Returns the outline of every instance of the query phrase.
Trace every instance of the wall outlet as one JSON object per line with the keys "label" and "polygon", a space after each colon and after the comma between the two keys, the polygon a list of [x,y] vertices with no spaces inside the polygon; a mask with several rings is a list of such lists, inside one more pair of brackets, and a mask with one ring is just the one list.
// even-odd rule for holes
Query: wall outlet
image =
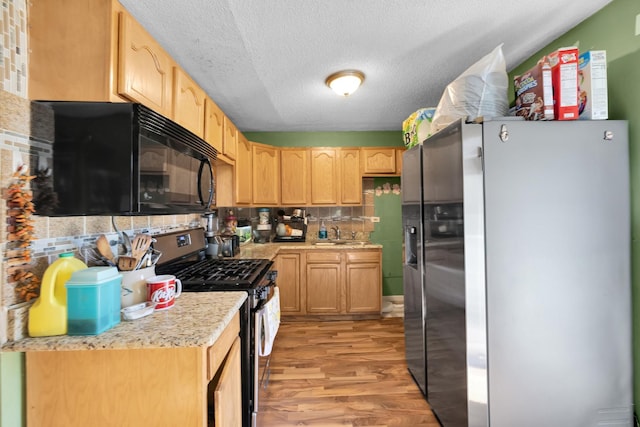
{"label": "wall outlet", "polygon": [[379,223],[380,221],[380,217],[374,216],[375,217],[371,217],[371,221],[374,223]]}
{"label": "wall outlet", "polygon": [[635,36],[636,36],[640,35],[640,14],[639,14],[637,15],[636,16],[635,32]]}

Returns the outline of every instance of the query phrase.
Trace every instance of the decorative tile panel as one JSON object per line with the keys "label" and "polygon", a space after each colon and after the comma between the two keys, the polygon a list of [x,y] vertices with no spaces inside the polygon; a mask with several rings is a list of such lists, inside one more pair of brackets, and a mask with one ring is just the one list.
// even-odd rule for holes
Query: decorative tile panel
{"label": "decorative tile panel", "polygon": [[27,98],[27,23],[26,0],[3,0],[0,3],[0,76],[1,88],[8,92]]}

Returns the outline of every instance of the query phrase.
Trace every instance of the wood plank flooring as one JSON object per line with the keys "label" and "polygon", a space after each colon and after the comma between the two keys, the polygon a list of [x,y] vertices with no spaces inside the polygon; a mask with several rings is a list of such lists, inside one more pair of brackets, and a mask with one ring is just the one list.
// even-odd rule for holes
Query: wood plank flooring
{"label": "wood plank flooring", "polygon": [[315,426],[418,426],[439,427],[438,423],[429,406],[407,370],[404,352],[404,335],[402,318],[384,318],[379,320],[287,322],[284,318],[275,341],[270,363],[271,371],[266,390],[261,390],[257,423],[259,427]]}

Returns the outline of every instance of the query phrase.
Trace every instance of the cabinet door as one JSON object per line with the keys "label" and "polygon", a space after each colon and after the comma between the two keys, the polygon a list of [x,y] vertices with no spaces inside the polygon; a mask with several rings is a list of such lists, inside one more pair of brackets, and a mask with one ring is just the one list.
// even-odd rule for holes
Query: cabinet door
{"label": "cabinet door", "polygon": [[214,147],[219,154],[223,153],[224,120],[224,114],[214,101],[207,97],[205,99],[205,111],[204,138],[208,143]]}
{"label": "cabinet door", "polygon": [[173,120],[203,139],[204,136],[205,108],[205,92],[179,67],[175,65],[174,70],[173,111]]}
{"label": "cabinet door", "polygon": [[396,174],[396,148],[362,148],[363,164],[363,174],[366,175],[389,174]]}
{"label": "cabinet door", "polygon": [[253,195],[253,181],[252,176],[253,172],[252,149],[252,143],[247,140],[242,133],[238,133],[238,140],[236,158],[234,182],[235,180],[235,204],[251,204]]}
{"label": "cabinet door", "polygon": [[381,268],[379,263],[359,263],[355,264],[346,264],[346,311],[351,314],[360,313],[380,313],[381,307]]}
{"label": "cabinet door", "polygon": [[306,310],[308,314],[336,314],[341,312],[342,270],[340,264],[306,264]]}
{"label": "cabinet door", "polygon": [[252,174],[253,188],[253,203],[257,205],[268,205],[272,206],[278,204],[280,191],[279,186],[279,178],[280,174],[279,165],[279,149],[268,145],[252,143],[253,170]]}
{"label": "cabinet door", "polygon": [[238,133],[237,129],[233,123],[229,118],[225,116],[224,119],[224,127],[223,150],[223,154],[229,158],[233,160],[236,158],[237,148]]}
{"label": "cabinet door", "polygon": [[335,149],[311,149],[311,204],[338,204],[338,190],[339,186],[337,160]]}
{"label": "cabinet door", "polygon": [[362,177],[360,171],[360,153],[359,149],[340,149],[339,154],[341,183],[340,200],[341,204],[349,204],[360,205],[362,201]]}
{"label": "cabinet door", "polygon": [[280,290],[280,307],[282,314],[303,314],[304,312],[302,303],[303,299],[301,281],[301,253],[296,253],[280,252],[275,259],[275,268],[278,272],[277,283]]}
{"label": "cabinet door", "polygon": [[120,13],[118,92],[122,95],[130,99],[143,104],[153,110],[167,117],[172,118],[172,71],[174,63],[171,58],[133,18],[125,13]]}
{"label": "cabinet door", "polygon": [[238,336],[234,342],[220,371],[213,394],[214,408],[214,426],[242,426],[242,388],[240,348],[240,339]]}
{"label": "cabinet door", "polygon": [[294,205],[303,206],[308,203],[308,188],[309,156],[309,150],[305,149],[281,149],[281,205]]}

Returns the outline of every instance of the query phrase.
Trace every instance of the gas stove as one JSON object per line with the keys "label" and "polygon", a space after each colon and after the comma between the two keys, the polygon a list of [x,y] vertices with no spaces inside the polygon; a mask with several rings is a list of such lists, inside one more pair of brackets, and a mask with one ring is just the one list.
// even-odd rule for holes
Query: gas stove
{"label": "gas stove", "polygon": [[203,229],[197,229],[175,232],[154,236],[156,240],[154,247],[162,252],[162,262],[156,266],[156,274],[172,274],[182,281],[182,291],[190,292],[250,290],[265,286],[265,282],[272,281],[274,278],[267,275],[273,264],[272,260],[260,259],[206,258],[204,252],[205,246]]}
{"label": "gas stove", "polygon": [[208,291],[219,291],[250,290],[259,287],[274,262],[265,259],[204,259],[194,262],[181,262],[171,265],[157,267],[158,274],[173,274],[181,280],[183,291],[203,292]]}
{"label": "gas stove", "polygon": [[260,340],[262,335],[259,329],[259,321],[262,316],[263,308],[276,285],[277,272],[272,269],[273,261],[263,259],[207,258],[205,254],[205,236],[203,227],[152,236],[155,240],[153,248],[162,252],[161,263],[156,264],[156,274],[173,274],[182,282],[182,292],[246,291],[249,296],[239,311],[240,315],[242,398],[243,415],[242,420],[242,427],[255,427],[258,407],[258,360]]}

